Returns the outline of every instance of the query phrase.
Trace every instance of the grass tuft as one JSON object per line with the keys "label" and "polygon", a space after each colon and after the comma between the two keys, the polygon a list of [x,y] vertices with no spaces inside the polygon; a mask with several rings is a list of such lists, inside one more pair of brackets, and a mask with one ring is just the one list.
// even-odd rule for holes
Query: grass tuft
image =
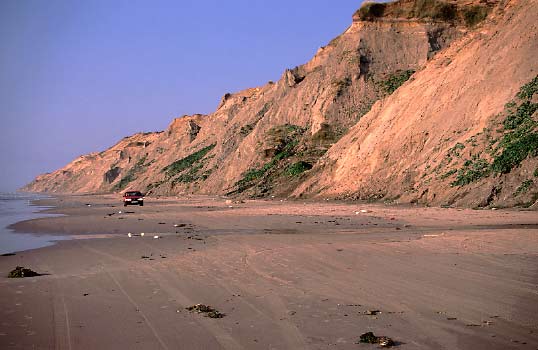
{"label": "grass tuft", "polygon": [[408,80],[414,74],[415,70],[406,70],[404,71],[398,71],[393,74],[389,76],[387,80],[381,82],[381,86],[384,92],[390,95],[391,94]]}
{"label": "grass tuft", "polygon": [[299,175],[308,170],[312,169],[312,164],[309,163],[304,161],[300,161],[295,163],[294,163],[287,168],[286,171],[286,175],[290,177],[294,177]]}

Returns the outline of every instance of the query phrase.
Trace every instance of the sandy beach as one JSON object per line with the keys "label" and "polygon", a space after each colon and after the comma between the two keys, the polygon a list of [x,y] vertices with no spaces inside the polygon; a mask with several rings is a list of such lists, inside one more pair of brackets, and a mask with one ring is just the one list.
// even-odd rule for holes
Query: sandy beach
{"label": "sandy beach", "polygon": [[[370,331],[393,339],[399,349],[538,349],[538,211],[453,209],[338,202],[250,201],[235,203],[216,197],[147,199],[146,205],[123,207],[117,195],[57,197],[39,203],[56,207],[46,212],[65,215],[16,223],[13,228],[22,232],[68,235],[75,239],[59,242],[53,246],[0,257],[0,302],[1,306],[0,349],[376,349],[377,345],[357,344],[361,334]],[[7,279],[7,273],[19,265],[46,275],[31,278]],[[199,303],[209,305],[226,315],[215,319],[185,309]]]}

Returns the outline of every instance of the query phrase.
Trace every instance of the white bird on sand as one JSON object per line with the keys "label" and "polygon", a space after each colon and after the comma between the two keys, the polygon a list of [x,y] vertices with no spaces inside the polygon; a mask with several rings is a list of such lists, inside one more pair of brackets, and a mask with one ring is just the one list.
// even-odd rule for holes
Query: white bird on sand
{"label": "white bird on sand", "polygon": [[372,212],[370,210],[362,209],[360,211],[356,211],[355,214],[364,213],[368,213]]}

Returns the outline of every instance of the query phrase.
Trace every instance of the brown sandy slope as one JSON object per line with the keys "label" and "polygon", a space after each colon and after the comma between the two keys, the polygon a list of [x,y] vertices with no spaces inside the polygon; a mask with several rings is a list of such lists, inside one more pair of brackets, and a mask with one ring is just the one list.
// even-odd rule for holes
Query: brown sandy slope
{"label": "brown sandy slope", "polygon": [[[538,199],[538,114],[535,110],[538,102],[538,1],[510,1],[507,6],[491,15],[480,29],[461,38],[437,55],[420,71],[392,95],[376,104],[329,152],[313,172],[319,171],[295,191],[296,195],[344,196],[393,199],[404,202],[419,202],[437,205],[445,204],[463,206],[506,206],[519,205],[532,206]],[[531,153],[522,162],[502,172],[490,171],[490,165],[509,147],[501,141],[513,130],[505,128],[503,121],[516,113],[516,107],[523,104],[532,108],[525,122],[512,133],[525,142],[514,143],[516,152],[527,146]],[[516,96],[520,88],[531,81],[533,93],[522,100]],[[456,180],[466,181],[474,176],[479,177],[468,184],[455,184]],[[515,107],[504,107],[510,101],[514,101]],[[510,162],[516,156],[502,158]]]}
{"label": "brown sandy slope", "polygon": [[[180,201],[172,199],[151,200],[143,207],[117,208],[118,198],[83,196],[61,199],[55,212],[70,213],[65,217],[33,221],[16,225],[20,230],[48,232],[57,226],[62,233],[75,232],[78,239],[60,242],[55,246],[0,258],[0,273],[4,276],[18,264],[50,275],[18,280],[0,277],[0,300],[2,315],[0,326],[0,349],[372,349],[376,346],[354,344],[361,334],[368,331],[394,338],[402,349],[536,349],[538,345],[538,217],[535,211],[482,211],[334,203],[259,201],[231,204],[217,198],[199,197]],[[209,304],[227,315],[221,319],[212,319],[188,312],[184,308],[196,303]],[[163,238],[127,237],[126,232],[138,233],[143,229]],[[107,238],[89,239],[94,234],[105,234]],[[367,310],[379,310],[378,315],[366,315]]]}

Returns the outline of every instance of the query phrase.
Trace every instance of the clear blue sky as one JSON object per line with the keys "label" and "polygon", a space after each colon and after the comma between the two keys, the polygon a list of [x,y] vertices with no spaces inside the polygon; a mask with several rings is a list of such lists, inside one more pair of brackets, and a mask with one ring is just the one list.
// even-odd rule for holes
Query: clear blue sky
{"label": "clear blue sky", "polygon": [[0,173],[0,192],[13,190],[32,180],[38,174],[55,170],[80,155],[106,149],[123,137],[137,132],[163,130],[173,118],[186,114],[213,112],[223,94],[263,84],[270,80],[277,80],[284,70],[308,61],[319,48],[350,26],[352,13],[360,6],[361,0],[329,0],[261,1],[252,0],[212,1],[61,0],[1,0],[0,5],[0,128],[1,132]]}

